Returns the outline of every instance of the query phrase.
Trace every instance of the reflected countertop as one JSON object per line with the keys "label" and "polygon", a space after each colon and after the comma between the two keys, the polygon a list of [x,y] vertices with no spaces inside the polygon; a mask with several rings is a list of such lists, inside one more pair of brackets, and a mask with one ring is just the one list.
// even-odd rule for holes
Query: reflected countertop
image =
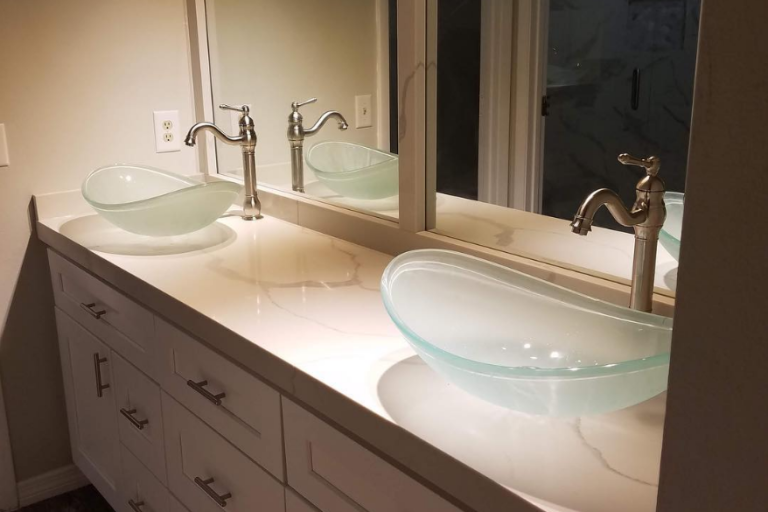
{"label": "reflected countertop", "polygon": [[637,406],[610,414],[571,419],[554,419],[520,414],[486,403],[448,384],[421,362],[387,316],[379,292],[380,277],[391,256],[269,217],[256,222],[245,222],[236,217],[224,218],[198,233],[161,242],[120,231],[88,211],[73,196],[53,195],[36,198],[39,238],[49,246],[190,332],[273,384],[283,392],[344,427],[370,447],[479,511],[538,511],[530,502],[547,511],[614,512],[650,512],[655,510],[665,399],[664,394]]}

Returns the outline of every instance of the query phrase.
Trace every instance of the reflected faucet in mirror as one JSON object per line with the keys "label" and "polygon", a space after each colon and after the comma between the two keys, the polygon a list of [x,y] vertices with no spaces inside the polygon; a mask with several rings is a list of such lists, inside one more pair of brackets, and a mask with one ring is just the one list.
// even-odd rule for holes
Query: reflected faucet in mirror
{"label": "reflected faucet in mirror", "polygon": [[292,183],[292,187],[293,191],[304,192],[304,168],[303,147],[305,137],[309,137],[316,134],[325,124],[330,118],[337,118],[339,131],[348,129],[348,123],[342,114],[337,111],[328,111],[322,114],[315,124],[310,129],[305,129],[303,125],[303,117],[299,111],[299,107],[316,102],[318,98],[312,98],[303,102],[294,102],[291,104],[292,112],[289,116],[287,135],[291,151]]}
{"label": "reflected faucet in mirror", "polygon": [[241,112],[239,123],[239,134],[235,136],[230,136],[226,134],[218,127],[212,123],[206,122],[197,123],[191,127],[184,142],[187,146],[194,147],[198,133],[202,131],[209,131],[225,143],[241,146],[243,164],[245,193],[242,219],[247,220],[254,220],[262,218],[260,201],[258,197],[257,188],[255,160],[255,150],[257,143],[257,136],[255,132],[253,119],[249,115],[250,110],[247,105],[233,106],[222,104],[218,108]]}
{"label": "reflected faucet in mirror", "polygon": [[605,205],[616,221],[622,225],[634,228],[635,237],[630,302],[630,307],[639,311],[651,312],[658,238],[666,216],[664,200],[665,184],[657,175],[660,168],[660,159],[654,156],[644,159],[637,158],[627,154],[621,154],[617,159],[624,165],[644,167],[646,174],[636,185],[636,199],[631,209],[626,207],[618,195],[612,190],[605,188],[594,191],[582,202],[571,224],[572,231],[584,237],[590,232],[594,216],[599,208]]}

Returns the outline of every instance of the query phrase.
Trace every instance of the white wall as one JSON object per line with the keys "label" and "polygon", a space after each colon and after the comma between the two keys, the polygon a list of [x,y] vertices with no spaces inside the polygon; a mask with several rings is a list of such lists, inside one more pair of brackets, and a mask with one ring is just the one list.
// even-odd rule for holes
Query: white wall
{"label": "white wall", "polygon": [[177,153],[155,154],[151,111],[179,109],[183,128],[192,124],[192,97],[184,0],[133,0],[120,2],[99,0],[0,0],[0,122],[6,125],[11,166],[0,169],[0,369],[17,479],[23,480],[70,463],[70,458],[50,285],[44,249],[32,234],[27,210],[32,194],[78,188],[88,171],[115,162],[143,163],[183,173],[197,172],[195,151],[186,148]]}
{"label": "white wall", "polygon": [[766,156],[768,113],[768,66],[768,35],[765,30],[768,2],[728,2],[705,0],[702,16],[684,222],[671,361],[658,510],[665,512],[765,512],[768,508],[768,289],[768,163]]}
{"label": "white wall", "polygon": [[[330,121],[321,132],[306,141],[305,146],[309,147],[322,140],[343,140],[376,147],[378,134],[376,116],[371,128],[355,129],[355,95],[371,94],[374,116],[389,115],[377,111],[378,63],[377,0],[207,0],[207,10],[214,103],[251,104],[259,141],[257,149],[257,168],[291,161],[286,134],[291,102],[317,97],[318,103],[302,107],[306,127],[310,127],[323,111],[339,109],[351,126],[346,132],[339,132],[335,121]],[[220,172],[242,168],[239,148],[218,144]],[[230,114],[216,108],[216,123],[230,133]]]}

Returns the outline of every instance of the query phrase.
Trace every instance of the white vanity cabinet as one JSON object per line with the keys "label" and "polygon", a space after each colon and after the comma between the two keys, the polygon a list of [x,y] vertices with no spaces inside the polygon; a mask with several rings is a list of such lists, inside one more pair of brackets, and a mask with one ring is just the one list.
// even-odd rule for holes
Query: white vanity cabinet
{"label": "white vanity cabinet", "polygon": [[117,512],[251,512],[414,512],[459,512],[453,505],[308,411],[253,374],[56,253],[49,251],[72,449],[75,463]]}

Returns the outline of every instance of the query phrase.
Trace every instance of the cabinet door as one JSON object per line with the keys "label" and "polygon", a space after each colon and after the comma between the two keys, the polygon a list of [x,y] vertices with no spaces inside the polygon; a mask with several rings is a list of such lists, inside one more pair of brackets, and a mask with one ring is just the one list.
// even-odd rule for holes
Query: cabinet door
{"label": "cabinet door", "polygon": [[116,508],[118,483],[120,474],[119,440],[116,414],[111,361],[113,355],[106,346],[67,315],[57,308],[56,315],[72,450],[74,462],[107,500]]}

